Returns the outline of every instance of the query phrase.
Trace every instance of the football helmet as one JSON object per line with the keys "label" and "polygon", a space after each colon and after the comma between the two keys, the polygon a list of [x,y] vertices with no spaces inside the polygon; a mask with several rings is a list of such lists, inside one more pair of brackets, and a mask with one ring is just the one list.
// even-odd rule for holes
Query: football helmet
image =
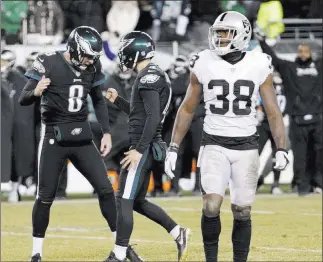
{"label": "football helmet", "polygon": [[26,60],[25,67],[28,69],[32,67],[33,63],[36,59],[39,54],[39,52],[35,51],[31,52],[27,57]]}
{"label": "football helmet", "polygon": [[[242,51],[247,49],[252,35],[251,25],[249,21],[245,16],[240,13],[233,11],[228,11],[219,15],[216,19],[214,23],[209,29],[209,46],[210,50],[216,53],[217,55],[222,56],[232,52],[238,51]],[[227,32],[226,37],[222,37],[224,36],[218,33],[221,31]]]}
{"label": "football helmet", "polygon": [[16,58],[16,56],[14,52],[10,50],[5,49],[1,51],[1,73],[4,73],[8,68],[12,68],[14,66]]}
{"label": "football helmet", "polygon": [[103,48],[102,39],[99,33],[94,28],[86,26],[81,26],[74,29],[70,34],[67,41],[67,49],[70,55],[70,59],[72,63],[75,67],[81,68],[83,71],[87,66],[83,63],[85,57],[92,59],[94,64],[100,57],[103,53]]}
{"label": "football helmet", "polygon": [[130,69],[134,69],[137,63],[146,59],[154,58],[155,52],[155,45],[152,39],[147,33],[139,31],[132,31],[121,38],[120,42],[120,46],[118,52],[119,63],[119,67],[122,72],[125,72]]}

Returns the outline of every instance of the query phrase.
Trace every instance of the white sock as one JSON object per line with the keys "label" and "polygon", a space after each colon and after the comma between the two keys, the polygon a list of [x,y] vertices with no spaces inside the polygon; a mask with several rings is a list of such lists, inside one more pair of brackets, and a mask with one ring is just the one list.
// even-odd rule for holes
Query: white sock
{"label": "white sock", "polygon": [[33,237],[33,243],[32,256],[38,253],[39,253],[41,257],[42,255],[42,251],[44,238]]}
{"label": "white sock", "polygon": [[12,191],[18,191],[18,182],[12,182]]}
{"label": "white sock", "polygon": [[116,239],[116,234],[117,234],[115,230],[114,232],[112,232],[114,239],[115,241]]}
{"label": "white sock", "polygon": [[180,227],[181,226],[177,225],[170,231],[170,233],[174,240],[176,240],[180,233]]}
{"label": "white sock", "polygon": [[122,260],[123,260],[127,257],[126,256],[127,247],[119,246],[120,245],[115,245],[114,250],[113,250],[115,254],[117,259]]}

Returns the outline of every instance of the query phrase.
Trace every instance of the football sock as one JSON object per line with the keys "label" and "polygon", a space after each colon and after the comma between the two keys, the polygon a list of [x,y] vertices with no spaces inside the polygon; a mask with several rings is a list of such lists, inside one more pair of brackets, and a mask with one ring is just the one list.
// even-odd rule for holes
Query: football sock
{"label": "football sock", "polygon": [[146,217],[165,228],[169,234],[177,225],[177,223],[160,207],[144,199],[145,200],[137,201],[134,204],[134,210],[142,215],[146,216]]}
{"label": "football sock", "polygon": [[246,262],[247,260],[250,246],[251,236],[251,222],[250,217],[249,219],[245,221],[241,221],[234,219],[233,224],[232,238],[233,250],[233,261],[236,262]]}
{"label": "football sock", "polygon": [[49,203],[43,202],[39,199],[36,199],[36,200],[33,207],[32,214],[33,235],[33,237],[42,238],[44,238],[46,230],[48,226],[49,222],[50,208],[52,204],[51,202]]}
{"label": "football sock", "polygon": [[42,255],[42,250],[44,238],[33,237],[33,241],[32,256],[37,254],[38,253],[39,253],[41,257]]}
{"label": "football sock", "polygon": [[113,252],[114,252],[116,257],[118,258],[116,259],[123,260],[127,257],[126,256],[127,246],[123,246],[115,245]]}
{"label": "football sock", "polygon": [[274,177],[274,182],[273,186],[278,187],[279,185],[280,173],[281,172],[275,169],[273,169]]}
{"label": "football sock", "polygon": [[18,182],[12,182],[12,191],[18,191],[18,186],[19,186]]}
{"label": "football sock", "polygon": [[116,231],[112,232],[112,234],[115,241],[116,239]]}
{"label": "football sock", "polygon": [[114,192],[102,195],[100,195],[98,196],[99,200],[99,204],[101,211],[102,214],[108,223],[109,226],[111,231],[114,232],[116,231],[116,223],[117,215],[115,199]]}
{"label": "football sock", "polygon": [[117,197],[117,222],[118,220],[117,226],[117,230],[116,245],[126,247],[128,246],[131,234],[132,234],[133,228],[133,200],[125,199]]}
{"label": "football sock", "polygon": [[219,215],[215,217],[208,217],[203,214],[202,213],[201,224],[202,234],[203,238],[204,250],[206,262],[217,262],[218,256],[218,248],[219,236],[221,232],[221,224],[220,215]]}
{"label": "football sock", "polygon": [[171,236],[172,236],[175,241],[179,235],[180,231],[180,227],[181,226],[177,225],[169,232]]}

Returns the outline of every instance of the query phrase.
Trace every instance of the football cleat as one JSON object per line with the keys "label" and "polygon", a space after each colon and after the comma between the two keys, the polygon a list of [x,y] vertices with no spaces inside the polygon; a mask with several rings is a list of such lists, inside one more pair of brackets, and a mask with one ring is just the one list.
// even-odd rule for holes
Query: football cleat
{"label": "football cleat", "polygon": [[121,260],[118,259],[113,251],[111,251],[110,255],[102,262],[125,262],[126,260],[127,259]]}
{"label": "football cleat", "polygon": [[127,249],[126,256],[126,258],[130,260],[132,262],[143,262],[144,260],[135,252],[133,248],[129,245]]}
{"label": "football cleat", "polygon": [[38,253],[34,255],[33,255],[30,260],[30,262],[41,262],[42,259],[41,258],[40,254]]}
{"label": "football cleat", "polygon": [[177,245],[178,253],[178,261],[185,261],[187,257],[188,253],[188,242],[190,237],[191,231],[189,228],[180,228],[180,232],[179,235],[175,241]]}

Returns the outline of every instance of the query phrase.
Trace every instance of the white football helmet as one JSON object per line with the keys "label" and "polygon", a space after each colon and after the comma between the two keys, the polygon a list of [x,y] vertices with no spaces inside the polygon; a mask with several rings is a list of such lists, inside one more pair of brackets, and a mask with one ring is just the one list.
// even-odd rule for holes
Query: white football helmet
{"label": "white football helmet", "polygon": [[[209,29],[209,44],[210,50],[214,52],[220,56],[233,52],[237,51],[241,51],[247,49],[250,41],[252,32],[251,25],[249,21],[245,16],[240,13],[233,11],[228,11],[219,15],[216,19],[214,23]],[[227,37],[222,37],[217,31],[227,31]],[[223,43],[227,43],[227,45],[223,47]]]}

